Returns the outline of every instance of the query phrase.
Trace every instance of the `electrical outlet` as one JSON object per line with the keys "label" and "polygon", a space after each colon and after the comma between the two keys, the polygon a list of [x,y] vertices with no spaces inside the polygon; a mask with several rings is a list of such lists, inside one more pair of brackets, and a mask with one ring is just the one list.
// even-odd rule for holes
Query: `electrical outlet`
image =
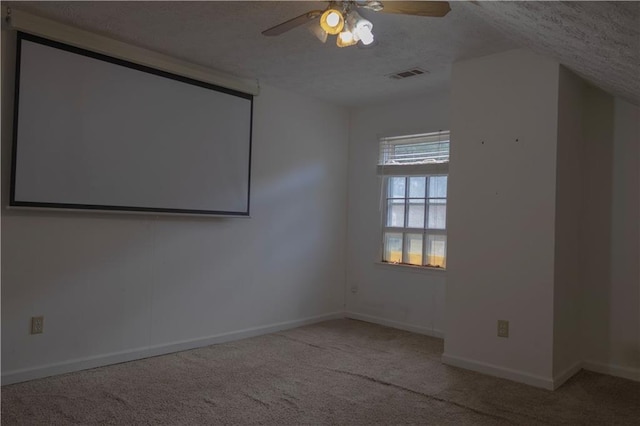
{"label": "electrical outlet", "polygon": [[497,331],[498,338],[499,337],[509,338],[509,321],[505,320],[498,320]]}
{"label": "electrical outlet", "polygon": [[355,294],[358,292],[358,286],[354,285],[355,286],[351,286],[351,291],[354,295]]}
{"label": "electrical outlet", "polygon": [[42,316],[38,316],[36,317],[32,317],[31,320],[31,334],[39,334],[43,333],[43,327],[44,317]]}

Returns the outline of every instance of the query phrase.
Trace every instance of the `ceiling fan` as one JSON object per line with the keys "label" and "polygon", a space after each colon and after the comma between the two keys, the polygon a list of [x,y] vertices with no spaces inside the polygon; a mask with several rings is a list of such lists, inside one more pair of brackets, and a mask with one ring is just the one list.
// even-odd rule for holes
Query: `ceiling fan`
{"label": "ceiling fan", "polygon": [[318,23],[309,28],[323,43],[327,41],[328,35],[337,35],[336,44],[340,47],[355,45],[359,42],[365,45],[370,45],[375,40],[372,32],[373,24],[358,14],[356,9],[366,9],[377,12],[423,16],[428,17],[444,17],[450,10],[449,2],[443,1],[386,1],[366,0],[346,0],[344,1],[330,1],[328,7],[324,10],[313,10],[272,27],[261,33],[266,36],[276,36],[317,19]]}

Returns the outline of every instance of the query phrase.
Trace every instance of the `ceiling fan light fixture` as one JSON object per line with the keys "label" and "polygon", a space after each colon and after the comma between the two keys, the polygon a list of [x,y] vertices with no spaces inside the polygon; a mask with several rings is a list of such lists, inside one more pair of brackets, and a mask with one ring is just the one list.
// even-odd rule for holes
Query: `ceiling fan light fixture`
{"label": "ceiling fan light fixture", "polygon": [[359,16],[355,11],[350,11],[346,17],[344,26],[343,31],[338,34],[337,38],[336,43],[338,47],[345,47],[355,45],[360,40],[356,32],[356,23]]}
{"label": "ceiling fan light fixture", "polygon": [[356,44],[360,47],[367,48],[377,45],[372,32],[373,24],[359,15],[356,11],[357,7],[374,12],[381,12],[428,17],[444,17],[451,9],[448,1],[388,1],[385,6],[381,0],[330,0],[327,8],[323,10],[313,10],[283,22],[262,32],[266,36],[276,36],[291,30],[299,26],[315,21],[314,28],[308,28],[321,42],[326,42],[328,35],[339,35],[337,42],[338,46],[342,47]]}
{"label": "ceiling fan light fixture", "polygon": [[346,47],[351,46],[357,44],[358,40],[353,32],[349,30],[345,30],[339,34],[336,41],[336,45],[339,47]]}
{"label": "ceiling fan light fixture", "polygon": [[320,19],[320,25],[323,30],[328,34],[334,35],[339,34],[342,30],[344,26],[344,18],[343,14],[339,10],[330,8],[325,11],[322,15]]}
{"label": "ceiling fan light fixture", "polygon": [[352,46],[357,43],[360,39],[356,33],[353,25],[353,21],[348,15],[346,24],[345,22],[344,28],[341,32],[336,39],[336,45],[339,47],[343,47]]}
{"label": "ceiling fan light fixture", "polygon": [[360,31],[359,33],[359,37],[362,44],[366,46],[371,45],[374,41],[374,37],[371,31],[367,29],[368,30]]}
{"label": "ceiling fan light fixture", "polygon": [[309,31],[313,34],[323,43],[327,42],[328,35],[326,31],[317,23],[309,27]]}
{"label": "ceiling fan light fixture", "polygon": [[365,19],[360,19],[356,24],[355,33],[360,40],[365,45],[369,45],[374,42],[374,37],[372,32],[373,24],[369,21]]}
{"label": "ceiling fan light fixture", "polygon": [[363,18],[355,11],[351,11],[347,17],[346,25],[350,28],[354,35],[356,41],[361,40],[363,45],[369,45],[373,43],[374,37],[372,32],[373,24],[368,20]]}

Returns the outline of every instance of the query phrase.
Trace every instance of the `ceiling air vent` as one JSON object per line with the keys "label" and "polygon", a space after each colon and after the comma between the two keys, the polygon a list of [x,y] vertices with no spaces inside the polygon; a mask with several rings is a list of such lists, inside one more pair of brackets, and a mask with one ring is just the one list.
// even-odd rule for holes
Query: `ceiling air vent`
{"label": "ceiling air vent", "polygon": [[407,70],[388,75],[389,78],[398,80],[407,78],[423,74],[428,74],[428,71],[420,68],[414,68]]}

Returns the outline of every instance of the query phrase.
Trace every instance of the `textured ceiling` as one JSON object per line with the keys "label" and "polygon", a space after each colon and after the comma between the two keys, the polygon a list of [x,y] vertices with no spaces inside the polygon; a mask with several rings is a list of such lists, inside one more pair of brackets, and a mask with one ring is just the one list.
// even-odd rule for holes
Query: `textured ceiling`
{"label": "textured ceiling", "polygon": [[[452,11],[443,19],[378,13],[365,10],[360,13],[373,22],[376,46],[369,48],[337,48],[332,39],[323,45],[303,26],[276,37],[263,37],[261,31],[310,10],[326,8],[327,2],[270,1],[248,2],[235,1],[199,2],[134,2],[7,2],[13,7],[235,75],[258,79],[267,84],[344,105],[355,105],[429,93],[448,89],[451,64],[457,60],[481,56],[523,46],[552,57],[609,92],[637,101],[640,97],[638,78],[638,3],[616,4],[597,2],[473,2],[451,2]],[[430,73],[403,80],[391,80],[387,75],[413,67],[425,68]]]}
{"label": "textured ceiling", "polygon": [[460,8],[473,12],[484,21],[491,24],[520,45],[544,55],[552,57],[586,79],[610,93],[623,97],[636,104],[640,104],[640,1],[616,2],[596,2],[592,1],[554,2],[522,1],[524,2],[493,2],[459,3]]}

